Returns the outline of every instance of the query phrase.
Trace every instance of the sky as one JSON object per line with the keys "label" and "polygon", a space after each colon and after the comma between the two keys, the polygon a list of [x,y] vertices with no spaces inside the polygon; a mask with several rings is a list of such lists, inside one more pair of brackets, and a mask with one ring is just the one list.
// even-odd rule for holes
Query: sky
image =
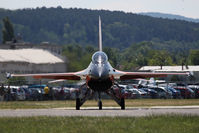
{"label": "sky", "polygon": [[192,18],[199,18],[199,0],[0,0],[0,8],[11,9],[12,9],[33,8],[46,6],[44,7],[55,7],[60,6],[63,8],[75,8],[94,9],[102,9],[114,11],[120,11],[136,13],[145,12],[156,12],[174,14]]}

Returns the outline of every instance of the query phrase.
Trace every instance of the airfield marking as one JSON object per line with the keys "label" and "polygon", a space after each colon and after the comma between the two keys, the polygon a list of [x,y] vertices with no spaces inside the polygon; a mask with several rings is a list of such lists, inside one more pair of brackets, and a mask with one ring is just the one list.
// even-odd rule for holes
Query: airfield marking
{"label": "airfield marking", "polygon": [[161,106],[156,106],[154,107],[127,107],[126,110],[120,110],[120,108],[118,107],[103,107],[103,110],[98,110],[98,108],[96,107],[82,107],[81,110],[75,110],[75,108],[64,108],[44,109],[1,109],[0,112],[0,117],[21,117],[40,116],[84,116],[101,117],[108,116],[113,117],[118,116],[125,117],[132,117],[147,116],[154,115],[169,114],[173,114],[192,115],[199,115],[199,106]]}

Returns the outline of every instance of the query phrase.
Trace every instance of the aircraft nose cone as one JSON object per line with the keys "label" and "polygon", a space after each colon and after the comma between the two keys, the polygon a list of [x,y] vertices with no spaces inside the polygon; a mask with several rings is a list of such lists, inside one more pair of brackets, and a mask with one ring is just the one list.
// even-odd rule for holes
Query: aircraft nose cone
{"label": "aircraft nose cone", "polygon": [[100,79],[102,75],[102,68],[99,68],[98,75]]}
{"label": "aircraft nose cone", "polygon": [[109,73],[108,72],[104,67],[97,67],[91,70],[91,74],[93,78],[101,78],[99,79],[107,78]]}
{"label": "aircraft nose cone", "polygon": [[107,78],[109,74],[108,70],[107,69],[103,67],[99,67],[98,72],[99,79],[100,78]]}

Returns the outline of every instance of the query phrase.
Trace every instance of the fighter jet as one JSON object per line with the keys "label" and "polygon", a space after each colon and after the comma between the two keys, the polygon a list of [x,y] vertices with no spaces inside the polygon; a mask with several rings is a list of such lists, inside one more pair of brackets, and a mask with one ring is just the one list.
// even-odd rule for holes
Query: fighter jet
{"label": "fighter jet", "polygon": [[[65,80],[85,80],[86,82],[81,86],[86,86],[87,90],[84,96],[80,98],[79,93],[77,93],[76,98],[76,110],[79,110],[82,105],[83,105],[85,101],[91,97],[93,93],[89,93],[92,91],[93,92],[97,92],[98,96],[98,106],[101,111],[102,108],[101,93],[104,92],[108,94],[110,96],[120,105],[122,110],[125,109],[125,100],[122,96],[118,97],[115,93],[112,86],[116,85],[120,90],[120,92],[122,92],[120,87],[119,86],[116,81],[119,80],[126,80],[139,78],[160,77],[165,77],[168,75],[187,75],[187,73],[164,73],[142,72],[126,72],[117,70],[111,66],[111,65],[108,60],[107,54],[103,52],[102,45],[102,37],[101,24],[101,20],[99,16],[99,51],[95,52],[92,56],[92,60],[87,68],[81,71],[76,72],[62,73],[55,73],[33,74],[10,74],[7,76],[12,77],[23,77],[30,76],[37,79],[44,79]],[[81,88],[80,86],[79,91],[81,91],[82,87]]]}

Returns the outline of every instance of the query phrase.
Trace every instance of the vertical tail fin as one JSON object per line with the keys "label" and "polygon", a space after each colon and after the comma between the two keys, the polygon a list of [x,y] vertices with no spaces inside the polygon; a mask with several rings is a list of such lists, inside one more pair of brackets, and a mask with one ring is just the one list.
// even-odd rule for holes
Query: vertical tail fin
{"label": "vertical tail fin", "polygon": [[99,15],[99,51],[102,51],[102,37],[101,24],[101,19]]}

